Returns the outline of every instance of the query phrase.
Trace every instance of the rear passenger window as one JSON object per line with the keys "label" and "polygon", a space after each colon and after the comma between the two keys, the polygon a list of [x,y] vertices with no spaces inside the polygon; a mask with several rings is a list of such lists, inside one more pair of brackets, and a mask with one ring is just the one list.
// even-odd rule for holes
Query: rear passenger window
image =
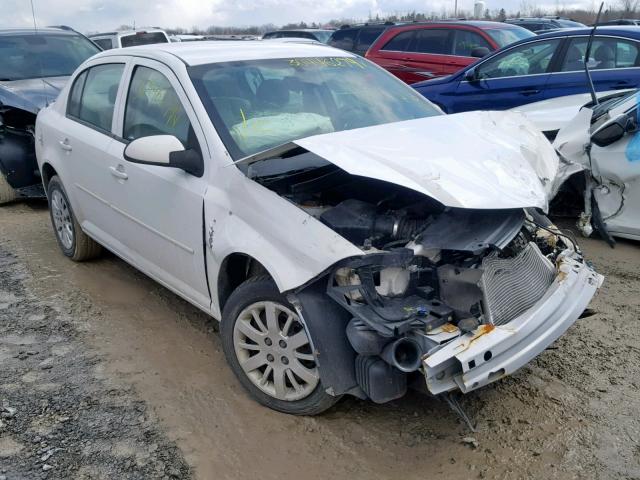
{"label": "rear passenger window", "polygon": [[124,68],[124,64],[106,64],[93,67],[80,75],[75,82],[69,98],[67,113],[104,131],[111,132],[112,121],[116,97]]}
{"label": "rear passenger window", "polygon": [[[589,65],[592,70],[599,70],[635,67],[640,66],[640,51],[638,43],[622,39],[603,37],[596,37],[593,42],[590,57]],[[562,72],[580,71],[584,70],[584,59],[588,41],[588,37],[572,39],[564,59],[561,69]]]}
{"label": "rear passenger window", "polygon": [[453,33],[451,30],[431,29],[422,29],[417,32],[416,40],[411,50],[417,53],[442,54],[452,54],[452,43],[451,38]]}
{"label": "rear passenger window", "polygon": [[474,49],[483,47],[492,50],[490,44],[480,35],[474,32],[466,30],[457,30],[455,34],[454,51],[454,55],[461,56],[471,57]]}
{"label": "rear passenger window", "polygon": [[402,32],[398,34],[385,44],[381,50],[390,51],[408,51],[411,43],[415,36],[416,32],[415,30],[408,31]]}
{"label": "rear passenger window", "polygon": [[188,117],[177,94],[166,77],[158,71],[146,67],[138,66],[133,73],[126,104],[123,135],[125,139],[130,140],[153,135],[172,135],[178,138],[185,147],[193,147],[195,142],[191,137],[192,131]]}

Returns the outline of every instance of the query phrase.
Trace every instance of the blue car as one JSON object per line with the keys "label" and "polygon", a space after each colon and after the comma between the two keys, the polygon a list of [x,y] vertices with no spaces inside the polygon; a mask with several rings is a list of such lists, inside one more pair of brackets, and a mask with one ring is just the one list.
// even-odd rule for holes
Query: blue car
{"label": "blue car", "polygon": [[[561,96],[585,93],[589,91],[584,65],[584,57],[591,28],[582,28],[554,32],[533,37],[514,43],[495,52],[454,74],[448,76],[411,85],[428,99],[439,106],[447,113],[454,113],[475,110],[502,110]],[[640,28],[624,26],[597,28],[592,47],[589,64],[596,91],[612,91],[640,87]]]}

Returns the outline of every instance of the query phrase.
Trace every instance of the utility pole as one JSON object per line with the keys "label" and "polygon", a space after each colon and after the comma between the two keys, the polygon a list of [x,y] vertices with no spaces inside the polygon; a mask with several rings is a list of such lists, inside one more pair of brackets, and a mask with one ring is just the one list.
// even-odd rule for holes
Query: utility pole
{"label": "utility pole", "polygon": [[458,0],[455,0],[454,7],[454,18],[457,18],[457,10]]}

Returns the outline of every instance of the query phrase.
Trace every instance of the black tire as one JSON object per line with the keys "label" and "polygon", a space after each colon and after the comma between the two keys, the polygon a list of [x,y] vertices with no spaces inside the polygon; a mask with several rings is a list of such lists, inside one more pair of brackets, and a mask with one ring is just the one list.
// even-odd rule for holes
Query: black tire
{"label": "black tire", "polygon": [[261,404],[274,410],[293,415],[318,415],[331,407],[341,398],[327,394],[320,380],[314,390],[307,396],[298,400],[282,400],[274,397],[260,390],[245,373],[241,366],[234,347],[234,326],[242,311],[256,302],[268,301],[277,303],[291,310],[295,309],[278,290],[272,279],[268,276],[257,276],[249,279],[243,283],[232,293],[224,306],[220,331],[224,353],[231,368],[240,382],[253,398]]}
{"label": "black tire", "polygon": [[[84,233],[79,224],[74,214],[62,183],[57,175],[50,179],[47,189],[47,194],[50,204],[49,210],[51,222],[57,242],[64,255],[78,262],[89,260],[99,257],[102,251],[101,245]],[[61,234],[56,227],[53,210],[51,206],[51,200],[56,192],[60,194],[66,203],[71,218],[72,230],[72,242],[70,246],[65,246],[61,238]]]}

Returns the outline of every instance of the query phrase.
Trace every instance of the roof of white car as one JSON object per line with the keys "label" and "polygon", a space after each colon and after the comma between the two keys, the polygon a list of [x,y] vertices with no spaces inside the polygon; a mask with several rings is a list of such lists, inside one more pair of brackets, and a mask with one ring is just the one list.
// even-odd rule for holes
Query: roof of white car
{"label": "roof of white car", "polygon": [[165,59],[167,54],[177,57],[187,64],[192,65],[249,60],[314,57],[355,57],[353,54],[317,43],[301,42],[245,41],[201,41],[203,42],[169,43],[156,44],[120,49],[110,50],[100,53],[95,57],[132,55],[150,58]]}

